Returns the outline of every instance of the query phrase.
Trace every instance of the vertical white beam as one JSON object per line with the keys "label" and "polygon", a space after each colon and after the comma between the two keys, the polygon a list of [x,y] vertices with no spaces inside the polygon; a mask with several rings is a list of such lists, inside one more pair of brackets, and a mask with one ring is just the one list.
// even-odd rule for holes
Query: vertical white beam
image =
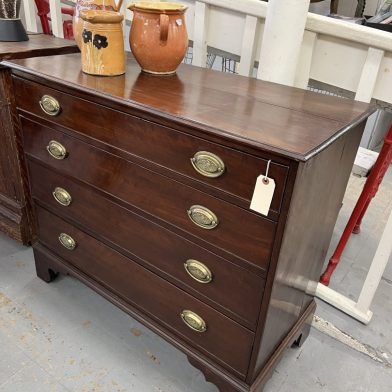
{"label": "vertical white beam", "polygon": [[51,22],[52,32],[54,36],[62,38],[64,37],[63,30],[63,21],[61,11],[61,4],[59,0],[49,0]]}
{"label": "vertical white beam", "polygon": [[367,57],[364,65],[362,71],[355,98],[355,100],[366,102],[370,102],[372,97],[379,73],[380,68],[384,55],[384,51],[380,49],[369,47]]}
{"label": "vertical white beam", "polygon": [[243,34],[241,54],[239,67],[238,72],[240,75],[247,76],[253,76],[253,71],[255,58],[256,40],[256,33],[258,21],[258,17],[247,15],[245,22],[244,34]]}
{"label": "vertical white beam", "polygon": [[192,64],[198,66],[202,67],[206,67],[207,57],[207,43],[208,27],[209,5],[198,1],[196,1],[195,4],[194,32],[193,41],[193,57]]}
{"label": "vertical white beam", "polygon": [[25,15],[26,26],[26,30],[29,32],[38,32],[37,21],[36,17],[37,19],[35,4],[34,0],[23,0],[23,7]]}
{"label": "vertical white beam", "polygon": [[261,79],[287,85],[293,86],[294,84],[297,66],[301,48],[310,1],[311,0],[269,0],[265,26],[259,60],[259,67],[257,77]]}
{"label": "vertical white beam", "polygon": [[301,48],[300,55],[297,67],[296,75],[294,85],[299,88],[306,89],[309,81],[313,54],[317,40],[317,33],[309,31],[305,31]]}
{"label": "vertical white beam", "polygon": [[390,257],[392,253],[392,210],[390,215],[380,241],[367,276],[356,306],[360,311],[364,312],[368,311],[372,302]]}

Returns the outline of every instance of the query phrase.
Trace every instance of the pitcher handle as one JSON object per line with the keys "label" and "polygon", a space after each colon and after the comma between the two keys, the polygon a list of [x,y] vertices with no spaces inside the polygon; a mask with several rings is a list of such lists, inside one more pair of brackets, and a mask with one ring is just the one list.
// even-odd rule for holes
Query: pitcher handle
{"label": "pitcher handle", "polygon": [[162,42],[166,42],[168,38],[169,24],[169,16],[165,14],[160,14],[160,39]]}

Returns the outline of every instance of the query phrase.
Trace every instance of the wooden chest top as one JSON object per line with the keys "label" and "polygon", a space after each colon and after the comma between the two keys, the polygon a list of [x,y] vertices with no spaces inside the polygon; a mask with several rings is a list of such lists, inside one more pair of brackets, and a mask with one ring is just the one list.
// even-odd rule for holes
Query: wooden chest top
{"label": "wooden chest top", "polygon": [[323,149],[352,126],[362,121],[375,110],[367,104],[267,82],[186,65],[181,65],[175,76],[158,77],[141,73],[139,67],[133,58],[129,57],[126,74],[122,76],[111,78],[90,76],[82,73],[79,54],[70,55],[23,59],[3,63],[14,69],[17,75],[19,70],[40,82],[40,77],[61,85],[63,90],[74,93],[78,89],[78,95],[137,115],[143,113],[143,117],[156,122],[169,124],[180,129],[193,129],[202,134],[220,137],[255,148],[259,148],[300,161],[305,161]]}
{"label": "wooden chest top", "polygon": [[29,40],[20,42],[0,42],[0,60],[13,59],[19,59],[34,56],[40,56],[53,55],[63,53],[74,53],[79,51],[74,41],[62,39],[43,34],[29,34]]}

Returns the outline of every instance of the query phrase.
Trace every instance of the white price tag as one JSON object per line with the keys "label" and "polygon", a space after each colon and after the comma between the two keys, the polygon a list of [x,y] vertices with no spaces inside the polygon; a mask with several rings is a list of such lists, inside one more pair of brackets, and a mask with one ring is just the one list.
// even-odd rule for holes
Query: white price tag
{"label": "white price tag", "polygon": [[260,213],[267,216],[268,214],[273,197],[275,188],[275,182],[273,179],[269,178],[264,175],[260,175],[257,179],[253,195],[251,202],[250,209]]}

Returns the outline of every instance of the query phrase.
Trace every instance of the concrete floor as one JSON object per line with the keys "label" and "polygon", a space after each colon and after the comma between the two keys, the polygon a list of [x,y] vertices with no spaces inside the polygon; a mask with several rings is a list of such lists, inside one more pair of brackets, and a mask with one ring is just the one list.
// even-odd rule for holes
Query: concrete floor
{"label": "concrete floor", "polygon": [[[200,372],[189,365],[184,355],[76,280],[69,277],[60,277],[56,282],[49,285],[36,278],[31,249],[19,245],[0,234],[0,392],[66,392],[217,392],[216,387],[206,382]],[[288,350],[266,387],[264,392],[304,392],[308,391],[359,392],[391,392],[392,386],[392,347],[392,264],[390,262],[373,303],[374,318],[369,326],[365,326],[318,300],[318,315],[359,340],[384,359],[385,363],[381,364],[333,339],[313,328],[307,341],[301,349]],[[362,234],[353,237],[335,274],[331,286],[352,298],[356,298],[374,252],[385,221],[384,215],[392,209],[392,170],[390,170],[364,221]],[[352,176],[330,248],[335,246],[364,180]]]}

